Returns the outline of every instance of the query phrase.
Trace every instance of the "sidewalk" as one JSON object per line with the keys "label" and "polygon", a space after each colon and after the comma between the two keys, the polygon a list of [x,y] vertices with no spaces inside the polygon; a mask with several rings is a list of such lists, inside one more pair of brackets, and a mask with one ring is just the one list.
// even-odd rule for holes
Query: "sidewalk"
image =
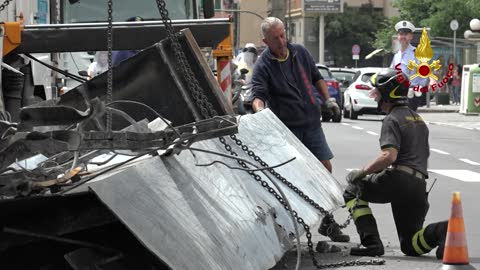
{"label": "sidewalk", "polygon": [[460,111],[459,110],[460,105],[436,105],[436,103],[431,101],[430,106],[428,109],[426,106],[420,107],[417,110],[417,112],[422,113],[430,113],[437,112],[435,113],[442,112],[451,112],[451,113]]}
{"label": "sidewalk", "polygon": [[437,105],[432,102],[430,108],[422,107],[417,109],[417,111],[427,123],[435,125],[451,126],[454,127],[480,131],[480,115],[466,115],[459,113],[459,105]]}

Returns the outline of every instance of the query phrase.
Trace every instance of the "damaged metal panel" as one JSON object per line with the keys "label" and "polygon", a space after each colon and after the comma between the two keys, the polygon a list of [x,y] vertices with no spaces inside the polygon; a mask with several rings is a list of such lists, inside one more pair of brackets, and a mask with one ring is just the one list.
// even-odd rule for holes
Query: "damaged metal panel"
{"label": "damaged metal panel", "polygon": [[[182,151],[179,155],[152,157],[127,168],[101,176],[88,185],[99,197],[147,248],[173,269],[216,270],[236,269],[241,270],[270,269],[292,245],[294,228],[290,216],[279,202],[244,171],[229,169],[217,163],[212,166],[202,167],[195,164],[206,164],[217,160],[238,168],[237,161],[227,158],[199,152]],[[269,110],[240,118],[238,138],[251,148],[259,156],[271,166],[281,163],[295,156],[293,161],[275,170],[327,210],[333,210],[342,203],[341,190],[339,184],[324,168],[321,164]],[[287,187],[280,183],[292,206],[310,227],[319,222],[320,216],[316,210]],[[216,139],[194,143],[193,147],[225,153],[223,145]],[[250,159],[240,148],[227,138],[233,149],[241,158]]]}
{"label": "damaged metal panel", "polygon": [[[156,44],[142,51],[136,55],[124,61],[118,66],[113,69],[113,100],[130,100],[144,103],[152,108],[161,115],[171,121],[174,126],[183,125],[204,119],[188,86],[193,78],[186,78],[179,68],[179,61],[176,57],[169,39],[164,39]],[[196,79],[199,83],[208,101],[212,104],[212,108],[220,115],[232,114],[233,112],[200,50],[190,30],[185,28],[179,34],[178,38],[189,64]],[[30,106],[35,107],[50,105],[54,105],[74,108],[79,111],[87,111],[88,105],[85,101],[98,97],[104,99],[106,95],[107,83],[107,74],[106,72],[69,91],[54,102],[48,101]],[[158,117],[144,108],[134,104],[118,103],[113,106],[125,112],[138,121],[145,118],[152,120]],[[117,129],[125,127],[128,123],[116,119],[113,126]],[[33,116],[26,111],[20,115],[23,122],[30,120]]]}

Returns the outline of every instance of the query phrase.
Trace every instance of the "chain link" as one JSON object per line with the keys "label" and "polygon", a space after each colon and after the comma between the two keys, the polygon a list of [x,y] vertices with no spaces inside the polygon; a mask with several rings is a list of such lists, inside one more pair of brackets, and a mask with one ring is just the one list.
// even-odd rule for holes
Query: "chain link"
{"label": "chain link", "polygon": [[14,0],[5,0],[0,6],[0,12],[4,10],[9,4],[9,3],[13,1]]}
{"label": "chain link", "polygon": [[[106,103],[109,104],[113,101],[113,65],[112,61],[113,41],[113,29],[112,25],[113,21],[113,0],[108,0],[108,15],[107,38],[108,62],[107,85]],[[106,120],[107,120],[106,127],[107,125],[107,131],[110,132],[112,131],[112,110],[107,110]]]}
{"label": "chain link", "polygon": [[187,82],[190,93],[191,92],[192,96],[199,108],[202,116],[206,119],[216,116],[218,116],[218,114],[215,110],[212,105],[207,98],[203,90],[198,81],[194,75],[192,71],[175,32],[167,9],[166,8],[166,4],[164,0],[156,0],[157,5],[160,13],[161,18],[165,26],[167,33],[169,39],[174,50],[175,57],[179,61],[179,65],[180,69],[185,77],[185,81]]}
{"label": "chain link", "polygon": [[[278,200],[284,207],[287,211],[291,212],[294,217],[301,226],[302,226],[306,233],[308,251],[311,257],[313,265],[318,269],[334,268],[348,266],[373,265],[381,265],[385,263],[385,260],[381,259],[375,259],[364,261],[354,260],[356,261],[346,261],[338,263],[326,264],[320,264],[315,257],[315,253],[313,247],[312,236],[309,225],[304,222],[303,218],[301,218],[295,210],[289,208],[285,201],[266,181],[262,180],[261,176],[253,172],[248,172],[253,178],[256,181]],[[316,203],[310,198],[290,182],[283,177],[273,169],[268,169],[269,172],[295,192],[324,215],[330,215],[330,213]],[[261,166],[268,167],[268,165],[259,157],[238,139],[237,139],[235,135],[231,135],[230,138],[235,141],[236,144],[251,157],[253,157],[255,161],[259,162]],[[233,156],[239,156],[226,141],[224,137],[218,138],[224,146],[225,150]],[[249,168],[247,164],[241,160],[237,160],[241,167],[245,169]]]}
{"label": "chain link", "polygon": [[[166,8],[166,4],[164,0],[156,0],[157,5],[169,39],[173,48],[176,59],[178,59],[180,68],[188,84],[189,90],[201,112],[202,116],[206,119],[218,115],[211,104],[208,100],[192,71],[181,46],[173,27]],[[344,266],[369,265],[381,265],[386,262],[381,259],[376,259],[364,261],[357,260],[353,261],[330,264],[319,264],[315,257],[315,253],[313,247],[312,236],[309,225],[301,218],[295,210],[289,208],[283,197],[274,190],[266,181],[262,180],[261,176],[251,170],[249,173],[253,178],[257,182],[280,202],[287,211],[291,212],[294,217],[306,232],[308,251],[316,268],[321,269],[340,267]],[[283,177],[273,169],[267,170],[278,179],[319,211],[322,215],[332,215],[323,208],[306,194]],[[229,136],[238,146],[263,167],[268,167],[268,164],[266,163],[238,139],[234,135]],[[239,156],[226,141],[225,137],[220,137],[219,140],[224,146],[225,150],[233,156]],[[241,167],[246,169],[249,168],[247,164],[241,160],[237,160]],[[351,219],[351,214],[350,216],[343,228],[349,224]]]}
{"label": "chain link", "polygon": [[[330,216],[332,221],[333,221],[342,229],[346,228],[350,223],[352,219],[352,215],[350,214],[346,221],[341,225],[337,223],[333,220],[333,215],[323,208],[306,194],[276,171],[272,168],[267,170],[276,178],[282,182],[286,186],[291,189],[308,203],[321,213],[322,215],[326,216]],[[237,145],[249,156],[263,167],[271,167],[245,145],[244,145],[242,141],[235,136],[237,135],[230,135],[230,137],[235,143]],[[354,205],[352,211],[357,207],[358,200],[356,200]]]}

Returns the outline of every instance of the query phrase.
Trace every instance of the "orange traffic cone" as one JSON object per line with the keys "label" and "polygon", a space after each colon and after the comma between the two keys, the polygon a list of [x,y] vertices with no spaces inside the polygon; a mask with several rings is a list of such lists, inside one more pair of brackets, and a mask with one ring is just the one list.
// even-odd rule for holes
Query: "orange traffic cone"
{"label": "orange traffic cone", "polygon": [[443,266],[439,269],[446,270],[458,269],[467,270],[476,270],[469,262],[468,252],[465,231],[462,206],[459,192],[454,192],[452,201],[451,216],[449,220],[443,257]]}

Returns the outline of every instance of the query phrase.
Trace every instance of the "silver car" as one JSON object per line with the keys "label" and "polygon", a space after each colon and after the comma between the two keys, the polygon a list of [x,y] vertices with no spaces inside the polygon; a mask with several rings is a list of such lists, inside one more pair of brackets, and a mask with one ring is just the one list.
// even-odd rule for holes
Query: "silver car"
{"label": "silver car", "polygon": [[357,71],[356,69],[350,68],[332,68],[331,66],[330,70],[333,77],[339,82],[339,86],[342,93],[344,93],[348,86],[352,83]]}

